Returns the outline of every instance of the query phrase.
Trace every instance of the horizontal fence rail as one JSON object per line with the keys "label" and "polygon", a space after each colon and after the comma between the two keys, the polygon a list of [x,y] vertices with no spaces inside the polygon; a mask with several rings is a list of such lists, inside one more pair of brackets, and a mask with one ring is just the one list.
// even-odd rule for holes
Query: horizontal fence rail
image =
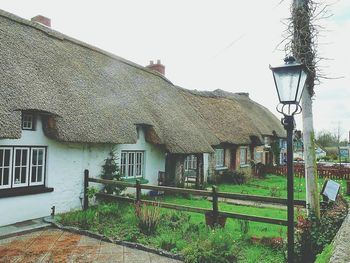
{"label": "horizontal fence rail", "polygon": [[[318,165],[317,168],[317,172],[319,177],[322,178],[332,179],[345,180],[350,180],[350,168],[346,167],[332,167],[320,165]],[[275,166],[271,167],[266,167],[266,172],[268,173],[285,176],[287,175],[287,167],[285,166]],[[305,170],[304,165],[300,164],[295,164],[294,167],[294,176],[299,177],[305,177]]]}
{"label": "horizontal fence rail", "polygon": [[[88,200],[87,194],[88,182],[99,183],[109,185],[128,187],[136,189],[136,198],[113,195],[104,193],[97,193],[96,196],[106,200],[133,203],[139,202],[147,204],[156,204],[163,208],[175,209],[176,210],[191,212],[206,214],[207,213],[212,213],[217,216],[223,216],[228,218],[232,218],[279,225],[287,225],[287,220],[248,215],[223,211],[219,211],[218,206],[219,198],[226,199],[231,199],[247,201],[253,201],[284,205],[287,205],[287,200],[282,198],[268,197],[251,195],[222,192],[218,192],[216,186],[211,187],[213,191],[188,189],[173,187],[149,185],[141,185],[138,180],[134,183],[129,183],[121,181],[109,180],[88,177],[88,172],[85,172],[85,180],[84,184],[85,188],[84,190],[84,209],[88,209],[88,205],[85,201]],[[198,196],[211,197],[212,199],[212,209],[202,208],[155,201],[147,200],[141,200],[141,189],[174,193],[189,194]],[[294,205],[307,206],[304,200],[294,200]]]}

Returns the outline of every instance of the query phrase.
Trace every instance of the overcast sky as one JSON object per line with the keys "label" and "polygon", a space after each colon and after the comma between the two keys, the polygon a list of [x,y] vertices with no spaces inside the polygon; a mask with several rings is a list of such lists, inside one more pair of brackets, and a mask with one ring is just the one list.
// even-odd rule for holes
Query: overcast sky
{"label": "overcast sky", "polygon": [[[266,0],[262,1],[204,0],[115,0],[111,1],[65,0],[56,1],[44,0],[0,0],[0,8],[24,18],[29,19],[39,13],[52,19],[52,28],[66,34],[144,66],[151,60],[161,59],[166,68],[166,77],[175,84],[189,89],[206,90],[222,89],[233,92],[248,92],[251,98],[270,109],[276,116],[280,117],[275,108],[278,102],[269,64],[281,64],[285,52],[275,49],[279,42],[283,39],[282,35],[286,27],[281,20],[288,18],[291,0]],[[350,127],[350,34],[350,0],[332,1],[325,0],[329,3],[333,3],[329,10],[334,15],[320,23],[327,29],[321,33],[319,51],[320,56],[328,59],[320,64],[329,79],[323,79],[321,84],[315,88],[314,107],[313,106],[315,131],[328,130],[334,132],[340,127],[343,138],[347,138]],[[297,129],[302,129],[299,116]]]}

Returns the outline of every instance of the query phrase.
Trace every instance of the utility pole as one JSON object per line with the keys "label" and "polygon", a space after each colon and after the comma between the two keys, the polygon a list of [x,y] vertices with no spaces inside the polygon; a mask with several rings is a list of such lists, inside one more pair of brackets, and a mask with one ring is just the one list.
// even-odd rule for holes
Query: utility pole
{"label": "utility pole", "polygon": [[306,201],[308,208],[308,212],[313,212],[318,218],[320,217],[319,198],[317,179],[317,168],[315,152],[315,139],[313,123],[312,100],[314,84],[316,74],[315,69],[315,62],[311,23],[310,20],[310,2],[313,0],[293,0],[292,13],[293,34],[292,47],[292,52],[295,58],[296,58],[307,66],[308,74],[308,78],[306,82],[302,97],[302,112],[303,134],[305,170],[306,190]]}

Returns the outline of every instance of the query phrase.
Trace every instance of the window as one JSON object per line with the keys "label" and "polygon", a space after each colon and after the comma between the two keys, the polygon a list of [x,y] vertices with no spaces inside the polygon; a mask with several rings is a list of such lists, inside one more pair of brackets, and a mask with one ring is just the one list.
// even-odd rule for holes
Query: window
{"label": "window", "polygon": [[0,189],[23,187],[40,185],[44,185],[45,171],[45,165],[46,147],[0,147]]}
{"label": "window", "polygon": [[240,148],[240,165],[247,165],[248,163],[248,149],[246,148]]}
{"label": "window", "polygon": [[33,114],[23,113],[22,118],[22,129],[25,130],[34,130],[34,118]]}
{"label": "window", "polygon": [[11,184],[11,173],[12,153],[12,148],[0,148],[0,189],[9,188]]}
{"label": "window", "polygon": [[31,148],[31,175],[30,184],[33,185],[38,185],[43,184],[44,175],[45,159],[45,150],[41,148]]}
{"label": "window", "polygon": [[27,185],[28,171],[29,159],[28,161],[29,155],[29,149],[27,148],[15,148],[14,151],[13,175],[13,187],[18,187],[25,186]]}
{"label": "window", "polygon": [[122,151],[121,155],[121,159],[120,170],[123,177],[130,178],[139,177],[143,177],[144,161],[144,152],[142,151]]}
{"label": "window", "polygon": [[215,149],[215,157],[216,167],[224,167],[224,149]]}
{"label": "window", "polygon": [[184,163],[185,171],[194,170],[198,169],[197,168],[197,157],[194,155],[188,155],[186,158]]}

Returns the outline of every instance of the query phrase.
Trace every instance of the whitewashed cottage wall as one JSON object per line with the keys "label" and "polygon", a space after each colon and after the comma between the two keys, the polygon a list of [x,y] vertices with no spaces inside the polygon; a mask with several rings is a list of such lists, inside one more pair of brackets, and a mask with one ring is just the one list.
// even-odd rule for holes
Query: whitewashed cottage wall
{"label": "whitewashed cottage wall", "polygon": [[[72,209],[80,209],[83,189],[83,175],[85,169],[89,169],[91,175],[97,177],[101,172],[101,167],[110,150],[113,145],[99,144],[61,143],[50,139],[45,136],[42,129],[41,117],[37,118],[36,131],[31,131],[23,130],[21,139],[0,139],[0,146],[47,146],[46,173],[46,186],[54,188],[53,192],[13,197],[6,197],[0,198],[0,226],[35,218],[47,216],[51,213],[51,207],[55,205],[57,213],[68,211]],[[143,131],[140,129],[139,138],[136,144],[118,145],[115,148],[119,156],[122,150],[139,150],[145,152],[145,177],[152,183],[157,183],[158,171],[164,171],[165,167],[165,153],[161,150],[145,141]]]}

